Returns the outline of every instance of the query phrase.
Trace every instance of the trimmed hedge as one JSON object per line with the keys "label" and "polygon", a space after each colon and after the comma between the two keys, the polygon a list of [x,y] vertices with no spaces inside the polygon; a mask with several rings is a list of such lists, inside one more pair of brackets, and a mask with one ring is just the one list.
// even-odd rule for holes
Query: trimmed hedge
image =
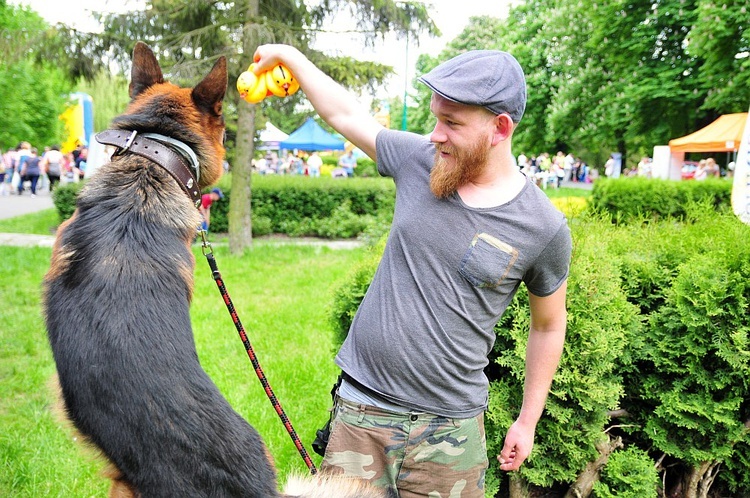
{"label": "trimmed hedge", "polygon": [[[332,226],[324,226],[323,220],[337,217],[345,225],[353,223],[350,214],[360,217],[371,216],[365,222],[372,222],[379,217],[388,217],[392,215],[395,198],[395,190],[393,182],[389,179],[379,178],[362,179],[358,178],[338,179],[321,177],[317,178],[294,176],[254,176],[252,188],[252,208],[254,217],[264,217],[269,219],[272,232],[293,235],[315,235],[327,237],[350,237],[355,236],[364,229],[367,223],[363,223],[360,230],[344,230],[350,234],[335,234]],[[226,231],[226,226],[218,225],[214,231]],[[231,188],[224,192],[231,194]],[[229,206],[225,199],[224,204]]]}
{"label": "trimmed hedge", "polygon": [[625,177],[616,179],[600,178],[594,183],[589,205],[591,209],[608,214],[614,222],[627,222],[639,219],[685,218],[686,208],[690,203],[708,200],[714,210],[726,210],[730,209],[732,183],[726,179],[707,179],[703,181],[678,181],[632,177]]}
{"label": "trimmed hedge", "polygon": [[[357,165],[354,171],[354,177],[371,178],[377,178],[381,175],[378,173],[376,163],[370,158],[365,156],[357,159]],[[339,157],[333,156],[321,156],[323,163],[323,168],[321,168],[321,176],[330,175],[331,170],[338,167],[338,163]]]}
{"label": "trimmed hedge", "polygon": [[[599,457],[609,437],[621,438],[625,447],[612,453],[594,489],[593,496],[697,496],[697,485],[712,486],[723,496],[747,496],[750,492],[750,257],[750,229],[729,213],[714,211],[711,199],[687,205],[682,224],[671,221],[613,226],[607,217],[586,214],[570,219],[574,248],[568,286],[568,327],[565,349],[537,433],[534,452],[517,475],[531,495],[561,496],[583,476],[588,465]],[[488,450],[491,463],[502,447],[504,436],[520,410],[523,389],[526,340],[528,333],[528,295],[523,285],[496,328],[497,340],[486,372],[490,380],[490,404],[486,419]],[[381,245],[350,273],[350,277],[337,291],[329,314],[339,342],[343,341],[383,251]],[[509,476],[493,464],[487,472],[487,496],[508,496]],[[610,419],[610,411],[624,409],[628,419]]]}
{"label": "trimmed hedge", "polygon": [[[252,222],[254,235],[265,235],[271,233],[282,233],[294,236],[317,236],[327,238],[353,238],[364,232],[379,231],[373,227],[389,226],[395,202],[395,190],[392,180],[384,178],[313,178],[298,176],[254,175],[252,179]],[[211,209],[211,232],[224,233],[228,231],[228,213],[231,195],[231,175],[227,175],[218,183],[225,195],[225,199],[215,202]],[[70,217],[75,209],[75,200],[83,183],[60,185],[55,189],[53,197],[61,222]]]}

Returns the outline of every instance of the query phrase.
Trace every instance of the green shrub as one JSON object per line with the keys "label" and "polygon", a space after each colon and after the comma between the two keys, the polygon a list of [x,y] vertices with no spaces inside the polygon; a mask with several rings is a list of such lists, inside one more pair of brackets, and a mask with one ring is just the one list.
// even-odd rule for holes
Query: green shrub
{"label": "green shrub", "polygon": [[375,178],[380,177],[375,161],[374,161],[368,157],[364,157],[357,160],[357,166],[354,171],[355,177],[370,177]]}
{"label": "green shrub", "polygon": [[[660,459],[664,482],[679,483],[702,462],[721,462],[714,485],[742,497],[750,493],[750,432],[746,426],[750,413],[750,229],[730,213],[714,211],[711,199],[687,203],[682,223],[671,221],[614,226],[607,217],[586,216],[570,220],[574,246],[568,289],[568,328],[564,352],[539,426],[533,452],[518,474],[526,485],[550,489],[570,485],[598,454],[595,444],[606,437],[605,430],[624,439],[626,450],[614,452],[596,489],[596,496],[654,496],[657,491],[655,462]],[[506,431],[520,410],[523,389],[526,340],[529,326],[527,292],[522,285],[496,328],[497,338],[486,372],[490,381],[490,404],[486,416],[488,452],[491,462],[500,451]],[[355,269],[336,293],[329,313],[339,343],[343,341],[380,260],[385,238]],[[486,475],[487,495],[492,496],[507,485],[508,476],[492,465]],[[623,408],[629,415],[625,422],[609,419],[607,412]]]}
{"label": "green shrub", "polygon": [[66,220],[72,216],[76,208],[76,203],[78,194],[86,182],[75,182],[77,183],[58,184],[56,188],[52,190],[52,197],[53,203],[58,213],[61,222]]}
{"label": "green shrub", "polygon": [[611,454],[607,463],[601,473],[600,480],[595,483],[592,496],[596,498],[656,498],[658,494],[659,477],[653,462],[647,452],[633,447],[622,450],[617,450]]}
{"label": "green shrub", "polygon": [[272,223],[269,217],[261,216],[255,216],[252,220],[252,232],[253,236],[261,236],[268,235],[272,233]]}
{"label": "green shrub", "polygon": [[593,210],[607,213],[613,221],[621,223],[642,219],[684,218],[686,214],[686,207],[692,202],[708,200],[715,210],[729,210],[732,184],[725,179],[708,179],[704,181],[679,181],[625,177],[616,179],[598,179],[594,184],[589,205]]}
{"label": "green shrub", "polygon": [[[376,164],[373,160],[366,156],[357,159],[357,165],[354,171],[354,177],[371,178],[375,178],[380,177]],[[330,176],[332,170],[338,167],[339,156],[322,156],[323,166],[321,169],[321,176]]]}
{"label": "green shrub", "polygon": [[[621,366],[626,390],[621,405],[630,415],[625,433],[629,443],[654,452],[654,459],[667,455],[665,469],[684,468],[691,472],[702,467],[703,462],[724,462],[716,481],[734,490],[750,490],[750,473],[746,464],[750,455],[750,435],[745,424],[750,417],[750,320],[747,312],[750,300],[750,229],[730,213],[715,213],[710,200],[700,203],[687,205],[684,223],[665,222],[643,227],[623,227],[621,239],[610,247],[607,257],[618,260],[624,276],[623,287],[630,301],[639,306],[646,321],[642,336],[633,339],[628,349],[631,361]],[[671,475],[669,481],[679,481],[680,477]]]}
{"label": "green shrub", "polygon": [[[282,233],[294,236],[308,235],[329,238],[352,238],[367,230],[372,233],[385,231],[390,223],[395,201],[395,190],[391,179],[375,178],[350,179],[316,178],[296,176],[254,175],[252,181],[252,222],[254,235],[263,235],[273,233]],[[211,211],[211,232],[216,233],[228,233],[228,214],[231,196],[231,175],[225,175],[219,183],[226,197],[212,204]],[[81,184],[68,184],[55,189],[56,205],[62,221],[71,216],[75,208],[75,199]]]}
{"label": "green shrub", "polygon": [[[617,407],[624,390],[618,366],[627,355],[626,350],[631,338],[639,335],[642,327],[637,308],[628,302],[619,285],[620,273],[617,261],[606,257],[607,248],[618,235],[617,229],[608,222],[592,219],[574,219],[570,224],[574,244],[568,284],[567,306],[568,318],[565,348],[547,401],[545,413],[538,425],[534,450],[519,472],[525,481],[536,486],[549,487],[557,483],[573,483],[589,462],[598,458],[597,443],[604,438],[608,411]],[[527,289],[522,285],[496,328],[497,338],[486,372],[490,381],[490,403],[487,415],[487,438],[489,455],[499,454],[507,431],[520,412],[525,374],[526,343],[529,329],[529,310]],[[498,489],[509,477],[496,466],[491,466],[487,473],[488,488]]]}
{"label": "green shrub", "polygon": [[294,235],[312,235],[324,237],[354,237],[377,219],[389,218],[392,212],[395,196],[395,190],[392,181],[387,179],[351,179],[314,178],[291,176],[283,177],[253,176],[253,212],[255,216],[266,216],[272,221],[272,232]]}
{"label": "green shrub", "polygon": [[[725,223],[721,223],[728,232],[720,238],[711,238],[712,250],[705,252],[698,250],[679,265],[669,288],[664,291],[664,304],[651,314],[646,333],[649,340],[640,357],[644,367],[639,373],[640,383],[631,391],[646,402],[638,408],[628,408],[645,424],[645,433],[656,448],[693,466],[705,461],[730,459],[736,444],[748,441],[745,423],[749,416],[742,414],[750,400],[750,320],[747,315],[750,304],[750,245],[746,243],[739,247],[730,240],[740,236],[747,242],[750,238],[750,229],[734,230]],[[697,242],[710,242],[701,234],[693,234],[695,238],[682,241],[692,246]]]}
{"label": "green shrub", "polygon": [[371,282],[383,253],[387,239],[387,235],[383,235],[377,244],[370,246],[366,256],[355,266],[351,269],[347,277],[339,287],[335,290],[330,308],[328,313],[330,322],[334,331],[334,345],[337,349],[343,342],[347,335],[355,314]]}

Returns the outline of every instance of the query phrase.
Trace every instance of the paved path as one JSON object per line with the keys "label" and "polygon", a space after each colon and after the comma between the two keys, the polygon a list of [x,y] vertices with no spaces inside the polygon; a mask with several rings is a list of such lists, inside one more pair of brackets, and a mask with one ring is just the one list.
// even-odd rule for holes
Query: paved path
{"label": "paved path", "polygon": [[55,239],[54,236],[37,235],[29,234],[0,233],[0,246],[29,246],[48,247],[52,247]]}
{"label": "paved path", "polygon": [[45,191],[37,194],[33,199],[28,191],[21,196],[13,194],[5,195],[0,195],[0,219],[6,219],[25,214],[27,214],[54,207],[52,199],[49,193]]}

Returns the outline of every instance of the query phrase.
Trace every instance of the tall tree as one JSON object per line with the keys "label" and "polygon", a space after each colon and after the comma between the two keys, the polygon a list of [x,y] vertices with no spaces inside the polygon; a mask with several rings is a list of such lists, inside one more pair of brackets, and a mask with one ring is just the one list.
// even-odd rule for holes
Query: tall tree
{"label": "tall tree", "polygon": [[[251,159],[254,155],[253,138],[257,122],[262,121],[264,109],[290,105],[271,98],[255,106],[240,102],[234,83],[238,75],[248,67],[256,47],[263,43],[286,43],[296,46],[332,77],[346,86],[358,90],[373,86],[391,73],[392,68],[378,64],[362,62],[349,58],[331,58],[311,49],[316,33],[330,20],[341,14],[354,19],[367,44],[389,32],[413,36],[426,32],[434,35],[439,32],[429,17],[427,9],[423,3],[388,0],[325,0],[312,7],[294,0],[238,0],[225,2],[196,0],[149,0],[144,11],[122,15],[110,15],[102,18],[106,27],[103,36],[99,38],[98,51],[125,65],[134,40],[141,39],[152,45],[167,62],[166,67],[172,77],[192,78],[219,55],[226,55],[230,63],[230,89],[227,100],[228,121],[237,120],[236,139],[236,148],[233,160],[233,194],[230,209],[230,248],[236,253],[252,243],[249,193],[251,189]],[[290,98],[293,103],[303,98],[298,95]],[[245,197],[244,201],[234,200],[239,196]]]}
{"label": "tall tree", "polygon": [[750,9],[746,2],[715,2],[711,0],[698,0],[697,18],[687,38],[687,51],[704,59],[704,68],[701,72],[701,85],[707,96],[704,105],[704,109],[713,109],[721,113],[747,111],[750,104]]}
{"label": "tall tree", "polygon": [[[508,19],[474,18],[459,36],[450,42],[434,63],[466,50],[483,48],[506,50],[516,56],[526,72],[528,92],[527,108],[521,125],[514,135],[514,151],[532,154],[544,151],[569,150],[581,155],[592,165],[600,167],[611,152],[618,151],[633,157],[651,153],[651,148],[706,124],[722,113],[746,111],[750,97],[750,10],[742,3],[716,4],[710,0],[621,0],[593,4],[579,0],[527,0],[510,8]],[[420,123],[425,123],[429,92],[417,86]]]}
{"label": "tall tree", "polygon": [[0,31],[3,35],[0,39],[0,130],[0,147],[4,150],[15,146],[21,141],[27,141],[38,148],[60,142],[63,130],[58,117],[64,109],[72,83],[64,71],[41,56],[40,49],[50,29],[46,22],[36,13],[24,7],[16,7],[0,1]]}

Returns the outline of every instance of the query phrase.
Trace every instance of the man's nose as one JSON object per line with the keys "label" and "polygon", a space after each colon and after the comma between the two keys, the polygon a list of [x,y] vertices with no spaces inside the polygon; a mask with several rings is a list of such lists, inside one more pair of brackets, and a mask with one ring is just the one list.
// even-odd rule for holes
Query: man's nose
{"label": "man's nose", "polygon": [[438,121],[432,131],[430,135],[430,141],[434,143],[442,143],[446,142],[447,138],[446,134],[444,130],[444,126]]}

